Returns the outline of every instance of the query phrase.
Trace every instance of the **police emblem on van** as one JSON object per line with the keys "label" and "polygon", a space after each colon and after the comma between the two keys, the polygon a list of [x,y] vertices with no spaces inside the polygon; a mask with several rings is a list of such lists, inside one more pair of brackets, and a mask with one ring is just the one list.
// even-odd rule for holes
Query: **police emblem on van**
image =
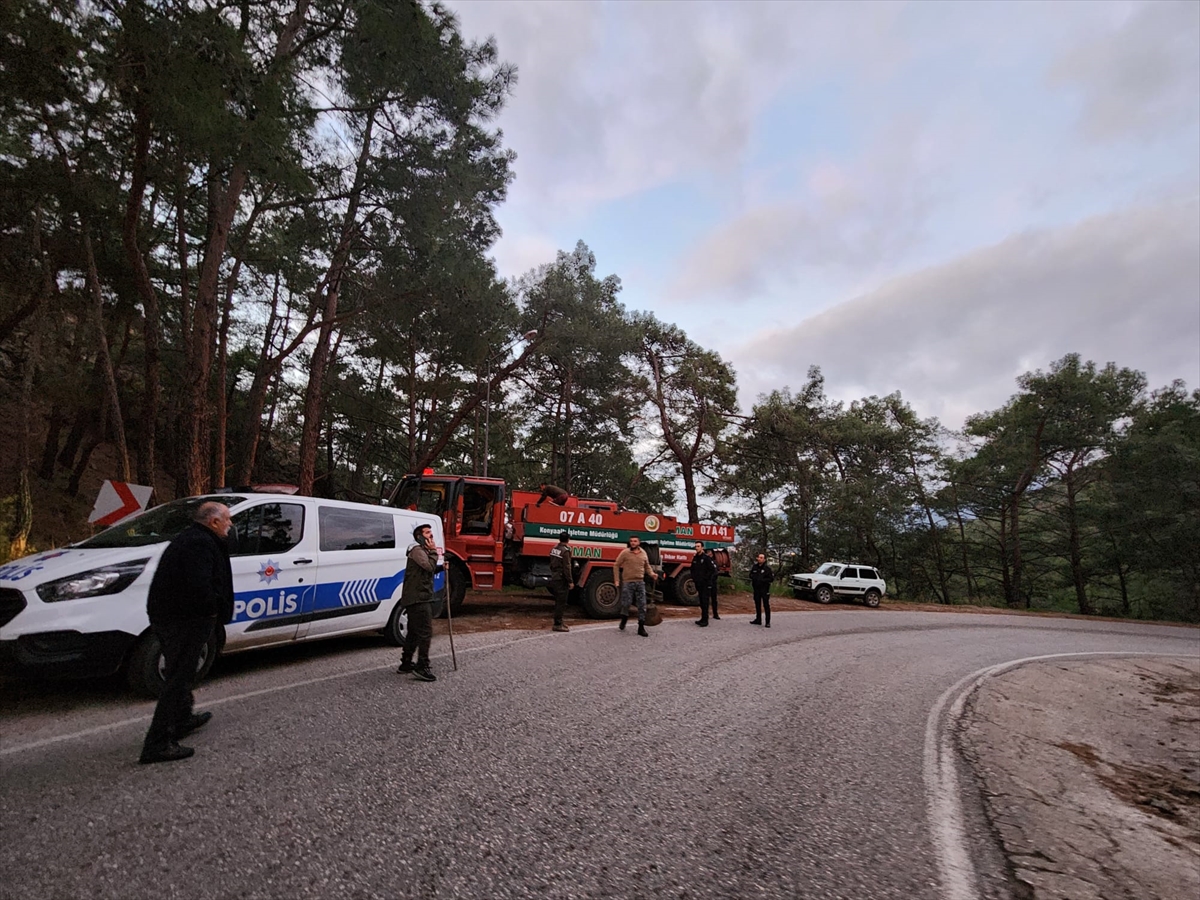
{"label": "police emblem on van", "polygon": [[258,572],[260,582],[269,584],[278,579],[279,575],[280,564],[269,559],[261,565]]}

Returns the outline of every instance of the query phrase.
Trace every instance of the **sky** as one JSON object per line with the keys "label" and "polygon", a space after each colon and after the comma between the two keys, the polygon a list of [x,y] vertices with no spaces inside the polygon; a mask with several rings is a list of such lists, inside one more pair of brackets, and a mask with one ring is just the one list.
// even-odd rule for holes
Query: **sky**
{"label": "sky", "polygon": [[967,415],[999,407],[1016,391],[1015,378],[1071,353],[1144,371],[1152,388],[1179,379],[1200,388],[1200,2],[900,2],[894,3],[450,0],[468,39],[495,37],[501,58],[517,66],[519,83],[497,123],[516,156],[516,178],[497,217],[504,233],[493,251],[501,276],[516,277],[584,241],[596,255],[598,275],[617,274],[626,308],[652,311],[734,366],[745,411],[765,392],[801,386],[811,365],[821,366],[829,396],[845,401],[897,391],[920,413],[959,428]]}

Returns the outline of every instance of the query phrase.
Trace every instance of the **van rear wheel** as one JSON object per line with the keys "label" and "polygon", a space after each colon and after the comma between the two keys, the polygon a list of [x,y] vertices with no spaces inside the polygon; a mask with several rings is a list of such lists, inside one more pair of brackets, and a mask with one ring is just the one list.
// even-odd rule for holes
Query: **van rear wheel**
{"label": "van rear wheel", "polygon": [[[155,698],[160,697],[165,681],[165,661],[159,639],[153,630],[148,630],[139,640],[130,653],[124,672],[127,685],[138,693]],[[194,683],[201,681],[211,670],[218,652],[218,636],[215,628],[202,648],[197,667]]]}
{"label": "van rear wheel", "polygon": [[393,646],[400,647],[404,645],[407,632],[407,613],[398,602],[392,612],[384,632],[385,639]]}

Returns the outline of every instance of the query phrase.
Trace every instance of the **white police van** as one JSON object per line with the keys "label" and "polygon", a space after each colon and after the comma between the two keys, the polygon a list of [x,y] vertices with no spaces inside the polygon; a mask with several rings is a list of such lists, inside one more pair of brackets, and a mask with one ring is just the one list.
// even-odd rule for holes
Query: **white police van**
{"label": "white police van", "polygon": [[145,601],[154,570],[169,541],[190,524],[201,503],[217,500],[230,508],[234,527],[229,536],[234,588],[233,622],[217,629],[202,655],[197,678],[206,675],[218,654],[380,629],[392,644],[402,644],[408,620],[399,605],[405,574],[406,557],[416,525],[430,525],[440,555],[435,580],[434,616],[445,606],[446,581],[442,524],[436,516],[407,510],[292,495],[239,492],[192,497],[163,504],[74,545],[24,558],[0,567],[0,662],[6,669],[53,676],[90,677],[123,672],[131,688],[157,696],[161,688],[163,664],[159,644],[148,624]]}

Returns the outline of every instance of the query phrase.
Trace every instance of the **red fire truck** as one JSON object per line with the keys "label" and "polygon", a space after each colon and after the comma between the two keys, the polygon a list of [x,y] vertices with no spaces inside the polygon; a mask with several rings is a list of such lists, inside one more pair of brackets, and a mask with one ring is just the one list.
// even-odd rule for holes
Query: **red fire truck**
{"label": "red fire truck", "polygon": [[450,572],[450,600],[452,613],[460,608],[468,586],[478,591],[499,590],[504,584],[521,584],[530,588],[549,585],[549,552],[563,531],[570,533],[578,600],[586,613],[598,619],[618,615],[619,595],[613,581],[612,564],[631,536],[639,537],[652,563],[664,575],[660,585],[666,596],[684,604],[696,605],[699,596],[689,568],[697,540],[714,550],[719,574],[730,574],[730,547],[734,541],[733,526],[679,523],[672,516],[621,510],[615,502],[569,496],[561,506],[547,500],[538,506],[538,491],[509,490],[502,479],[429,473],[405,476],[389,497],[389,505],[440,515],[443,521]]}

